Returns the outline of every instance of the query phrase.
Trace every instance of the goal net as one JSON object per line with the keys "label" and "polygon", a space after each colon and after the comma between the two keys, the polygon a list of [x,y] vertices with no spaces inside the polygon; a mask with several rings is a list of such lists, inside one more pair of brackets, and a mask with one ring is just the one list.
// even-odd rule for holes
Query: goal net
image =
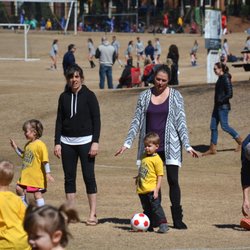
{"label": "goal net", "polygon": [[26,24],[14,24],[10,23],[6,24],[0,23],[0,60],[22,60],[27,61],[40,60],[36,58],[31,58],[30,46],[29,48],[28,46],[28,34],[30,26]]}

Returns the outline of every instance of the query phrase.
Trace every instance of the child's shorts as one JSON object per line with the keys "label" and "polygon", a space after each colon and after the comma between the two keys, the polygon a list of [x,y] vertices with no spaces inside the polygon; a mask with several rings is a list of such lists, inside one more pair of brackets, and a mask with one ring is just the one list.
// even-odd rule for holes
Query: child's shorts
{"label": "child's shorts", "polygon": [[44,193],[47,191],[44,187],[44,190],[43,188],[39,188],[30,186],[20,185],[22,184],[18,184],[16,185],[21,187],[21,188],[26,190],[26,192],[31,193],[39,192]]}

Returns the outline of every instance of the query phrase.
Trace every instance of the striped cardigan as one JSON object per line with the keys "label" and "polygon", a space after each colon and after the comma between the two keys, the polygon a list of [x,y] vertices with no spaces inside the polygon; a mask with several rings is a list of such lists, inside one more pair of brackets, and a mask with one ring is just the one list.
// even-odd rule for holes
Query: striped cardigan
{"label": "striped cardigan", "polygon": [[[169,112],[166,123],[165,130],[165,160],[166,158],[165,164],[170,165],[177,165],[181,167],[182,157],[182,144],[187,152],[192,149],[189,143],[188,132],[186,122],[186,118],[184,108],[184,104],[182,95],[176,89],[170,88],[169,99]],[[152,93],[150,88],[141,93],[138,99],[136,108],[135,113],[130,126],[127,137],[124,143],[124,147],[131,148],[132,144],[138,133],[139,133],[139,138],[137,160],[137,166],[139,166],[141,162],[141,158],[144,151],[144,146],[143,139],[146,133],[146,117],[147,109],[149,105],[151,98]]]}

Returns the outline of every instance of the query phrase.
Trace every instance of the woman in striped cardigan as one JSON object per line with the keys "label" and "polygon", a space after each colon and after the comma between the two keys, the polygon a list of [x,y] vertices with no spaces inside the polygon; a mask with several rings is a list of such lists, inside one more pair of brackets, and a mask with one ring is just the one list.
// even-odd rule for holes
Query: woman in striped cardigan
{"label": "woman in striped cardigan", "polygon": [[121,155],[126,149],[131,148],[132,144],[138,133],[139,133],[139,137],[137,161],[137,165],[140,166],[141,159],[144,149],[143,139],[146,133],[151,132],[155,132],[159,134],[161,141],[158,153],[162,159],[166,166],[167,178],[170,189],[170,199],[172,204],[171,208],[172,216],[174,224],[174,228],[181,229],[187,229],[186,225],[182,220],[183,217],[181,203],[181,193],[178,180],[179,167],[181,167],[182,157],[182,146],[184,146],[185,150],[194,157],[198,157],[198,153],[190,146],[188,135],[188,131],[186,123],[186,119],[183,99],[179,91],[169,87],[168,84],[171,72],[169,68],[165,65],[161,65],[157,69],[154,75],[154,87],[146,90],[141,93],[138,100],[134,116],[129,130],[123,146],[117,151],[115,155]]}

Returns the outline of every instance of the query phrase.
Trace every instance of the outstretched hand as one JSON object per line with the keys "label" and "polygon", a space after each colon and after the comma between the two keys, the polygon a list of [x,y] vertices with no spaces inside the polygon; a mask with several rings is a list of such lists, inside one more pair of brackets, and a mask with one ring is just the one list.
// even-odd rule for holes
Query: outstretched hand
{"label": "outstretched hand", "polygon": [[124,153],[124,151],[128,148],[124,146],[122,146],[115,154],[115,156],[117,156]]}
{"label": "outstretched hand", "polygon": [[198,158],[199,158],[199,153],[193,149],[189,150],[188,153],[189,153],[193,156],[191,157]]}

